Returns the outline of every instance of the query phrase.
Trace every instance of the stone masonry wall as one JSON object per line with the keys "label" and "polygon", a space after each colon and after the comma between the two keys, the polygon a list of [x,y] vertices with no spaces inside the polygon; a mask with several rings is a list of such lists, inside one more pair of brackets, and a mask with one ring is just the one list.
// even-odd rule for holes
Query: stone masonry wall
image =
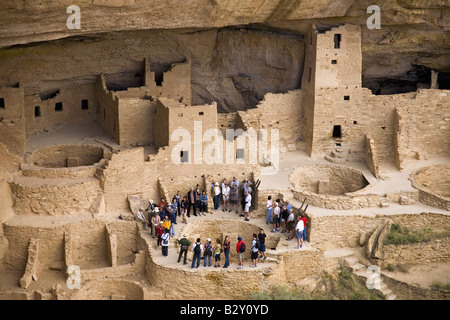
{"label": "stone masonry wall", "polygon": [[10,153],[22,155],[25,151],[26,138],[25,135],[25,126],[24,103],[24,90],[20,87],[16,88],[2,87],[0,90],[0,99],[3,99],[3,107],[0,108],[0,142],[6,145],[7,149]]}

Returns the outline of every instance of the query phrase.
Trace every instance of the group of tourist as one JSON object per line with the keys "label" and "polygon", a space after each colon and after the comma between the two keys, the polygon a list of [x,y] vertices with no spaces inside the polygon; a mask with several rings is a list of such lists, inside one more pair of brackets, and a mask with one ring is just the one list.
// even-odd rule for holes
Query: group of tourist
{"label": "group of tourist", "polygon": [[[187,265],[187,254],[190,247],[193,254],[191,268],[199,268],[201,259],[204,258],[203,267],[212,267],[212,259],[214,259],[214,267],[219,268],[221,267],[222,255],[223,252],[225,260],[224,263],[223,268],[228,268],[230,264],[229,260],[231,248],[231,242],[229,236],[226,236],[223,241],[217,238],[214,245],[209,237],[203,244],[200,238],[196,239],[195,243],[191,244],[187,234],[184,234],[182,238],[177,241],[180,246],[180,248],[177,262],[179,263],[183,257],[183,264]],[[265,243],[266,235],[264,229],[260,229],[260,234],[253,234],[250,251],[250,256],[252,263],[251,267],[257,267],[257,259],[267,259]],[[239,264],[238,269],[242,269],[244,265],[245,253],[247,250],[247,246],[240,235],[237,239],[236,248],[236,252],[238,256]],[[167,256],[167,251],[163,250],[163,255]]]}
{"label": "group of tourist", "polygon": [[291,241],[295,232],[298,244],[297,248],[302,248],[304,240],[306,242],[306,233],[307,217],[298,215],[296,220],[293,210],[293,207],[287,199],[283,205],[280,199],[277,199],[274,203],[271,196],[268,196],[266,204],[266,224],[268,225],[273,224],[273,230],[270,232],[274,233],[279,232],[288,234],[287,235],[286,241]]}

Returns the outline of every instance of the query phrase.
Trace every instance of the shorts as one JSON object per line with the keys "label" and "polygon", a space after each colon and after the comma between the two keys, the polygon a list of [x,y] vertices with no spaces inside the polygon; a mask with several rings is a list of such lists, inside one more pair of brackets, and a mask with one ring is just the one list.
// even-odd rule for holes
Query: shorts
{"label": "shorts", "polygon": [[250,204],[245,204],[245,209],[244,210],[245,212],[249,212]]}
{"label": "shorts", "polygon": [[258,252],[251,251],[251,259],[257,259],[258,257]]}
{"label": "shorts", "polygon": [[274,215],[273,220],[274,225],[275,223],[279,223],[280,221],[280,217],[279,216],[275,216]]}
{"label": "shorts", "polygon": [[220,255],[221,254],[215,254],[215,260],[216,262],[221,260]]}
{"label": "shorts", "polygon": [[266,247],[265,244],[260,244],[259,249],[260,252],[265,252],[266,251]]}
{"label": "shorts", "polygon": [[299,239],[303,239],[303,230],[301,231],[297,231],[296,233],[296,237]]}
{"label": "shorts", "polygon": [[223,196],[223,201],[229,201],[229,196]]}
{"label": "shorts", "polygon": [[237,205],[238,204],[238,200],[235,200],[231,199],[230,201],[232,205]]}
{"label": "shorts", "polygon": [[238,254],[238,258],[239,260],[243,260],[245,256],[245,252],[241,252],[243,253],[239,252]]}

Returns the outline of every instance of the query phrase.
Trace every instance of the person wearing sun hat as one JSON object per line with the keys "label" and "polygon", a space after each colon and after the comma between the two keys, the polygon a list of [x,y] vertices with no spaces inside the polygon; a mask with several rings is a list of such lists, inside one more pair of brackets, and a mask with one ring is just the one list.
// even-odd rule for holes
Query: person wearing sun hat
{"label": "person wearing sun hat", "polygon": [[191,243],[187,238],[188,236],[186,233],[182,235],[184,237],[178,240],[178,244],[180,245],[180,250],[177,263],[180,263],[181,258],[184,253],[184,259],[183,264],[186,265],[187,263],[187,252]]}

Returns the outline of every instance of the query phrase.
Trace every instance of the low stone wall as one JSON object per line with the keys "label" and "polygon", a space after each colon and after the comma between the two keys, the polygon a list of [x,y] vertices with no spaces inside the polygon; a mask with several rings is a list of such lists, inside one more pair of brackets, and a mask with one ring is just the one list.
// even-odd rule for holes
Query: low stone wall
{"label": "low stone wall", "polygon": [[86,212],[97,197],[101,192],[100,181],[94,177],[88,178],[63,180],[57,179],[45,179],[30,177],[16,177],[10,184],[13,201],[14,211],[18,214],[60,215],[68,215]]}
{"label": "low stone wall", "polygon": [[398,300],[450,300],[450,290],[435,290],[426,288],[413,284],[403,282],[392,278],[382,274],[382,280],[396,295]]}
{"label": "low stone wall", "polygon": [[356,215],[348,215],[344,216],[335,216],[311,217],[310,222],[310,231],[309,229],[310,242],[313,247],[323,250],[327,250],[332,248],[351,247],[359,246],[362,238],[364,243],[368,239],[371,233],[376,230],[376,228],[384,222],[384,219],[378,219],[372,216]]}
{"label": "low stone wall", "polygon": [[412,172],[409,179],[411,180],[413,186],[419,190],[419,200],[424,203],[429,205],[435,207],[450,211],[450,165],[444,164],[446,165],[439,165],[427,167]]}
{"label": "low stone wall", "polygon": [[92,281],[86,284],[77,292],[71,297],[71,300],[102,300],[106,299],[117,300],[144,300],[144,291],[139,283],[127,280],[116,280],[108,279],[106,280],[96,281]]}
{"label": "low stone wall", "polygon": [[384,245],[381,251],[383,263],[386,267],[387,264],[416,263],[420,263],[441,262],[450,261],[450,237],[442,239],[438,239],[427,242],[406,244],[392,245]]}

